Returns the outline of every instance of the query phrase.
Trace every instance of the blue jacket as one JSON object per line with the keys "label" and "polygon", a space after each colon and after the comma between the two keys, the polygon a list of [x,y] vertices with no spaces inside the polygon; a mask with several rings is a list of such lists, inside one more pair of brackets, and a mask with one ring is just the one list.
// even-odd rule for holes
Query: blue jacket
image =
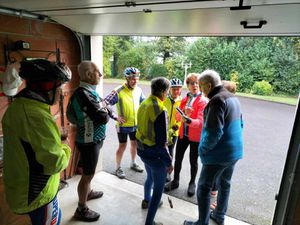
{"label": "blue jacket", "polygon": [[243,123],[239,100],[231,93],[221,86],[217,86],[209,93],[208,98],[211,99],[204,110],[204,123],[199,148],[199,155],[202,163],[206,165],[211,164],[220,164],[235,161],[243,157],[243,144],[242,137]]}

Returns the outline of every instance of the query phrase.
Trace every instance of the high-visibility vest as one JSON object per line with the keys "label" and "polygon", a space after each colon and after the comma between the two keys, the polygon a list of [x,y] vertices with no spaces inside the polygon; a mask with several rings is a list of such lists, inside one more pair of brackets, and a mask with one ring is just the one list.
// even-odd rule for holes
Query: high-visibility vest
{"label": "high-visibility vest", "polygon": [[138,125],[136,135],[136,137],[139,141],[148,146],[152,146],[156,145],[155,140],[154,123],[156,119],[163,111],[167,111],[167,110],[162,101],[157,97],[153,95],[150,95],[147,99],[142,102],[139,108],[137,115],[137,119]]}
{"label": "high-visibility vest", "polygon": [[[116,88],[116,90],[118,94],[118,102],[116,105],[117,111],[119,116],[121,116],[125,118],[126,122],[121,125],[123,127],[133,127],[137,125],[137,121],[136,117],[137,113],[139,107],[142,94],[142,91],[140,87],[136,87],[133,89],[128,88],[126,84],[124,84],[120,87]],[[117,125],[119,125],[118,123],[117,121]]]}

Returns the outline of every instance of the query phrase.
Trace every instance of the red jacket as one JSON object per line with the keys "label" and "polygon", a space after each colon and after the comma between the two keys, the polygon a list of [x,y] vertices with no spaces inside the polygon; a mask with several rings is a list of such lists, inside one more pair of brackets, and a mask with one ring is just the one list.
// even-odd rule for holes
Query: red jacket
{"label": "red jacket", "polygon": [[[201,94],[197,96],[192,105],[193,111],[191,115],[190,114],[191,123],[187,124],[186,122],[185,124],[189,127],[188,134],[188,139],[191,141],[196,142],[200,142],[201,134],[203,123],[203,111],[208,101],[208,99],[203,96]],[[188,94],[187,96],[183,98],[179,107],[184,111],[184,109],[187,103],[188,99]],[[184,127],[184,123],[183,122],[180,127],[179,136],[181,138],[183,138]],[[176,118],[176,119],[180,121],[181,117],[179,113],[177,111]]]}

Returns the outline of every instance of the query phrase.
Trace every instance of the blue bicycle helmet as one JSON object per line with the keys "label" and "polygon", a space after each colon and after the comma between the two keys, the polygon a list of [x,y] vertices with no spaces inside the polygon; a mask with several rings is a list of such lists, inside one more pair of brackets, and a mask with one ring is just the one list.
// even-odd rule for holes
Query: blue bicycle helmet
{"label": "blue bicycle helmet", "polygon": [[133,67],[129,67],[125,69],[123,73],[125,77],[138,77],[140,76],[140,72],[137,68]]}
{"label": "blue bicycle helmet", "polygon": [[171,85],[171,89],[173,87],[182,87],[183,85],[181,80],[177,78],[172,78],[170,81]]}

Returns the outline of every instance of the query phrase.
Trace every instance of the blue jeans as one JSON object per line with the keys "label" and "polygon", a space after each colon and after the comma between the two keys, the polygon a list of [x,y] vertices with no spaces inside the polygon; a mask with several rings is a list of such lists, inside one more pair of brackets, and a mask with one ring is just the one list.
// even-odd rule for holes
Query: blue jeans
{"label": "blue jeans", "polygon": [[225,163],[221,165],[203,165],[199,179],[198,183],[197,192],[198,211],[199,217],[197,221],[192,224],[195,225],[209,225],[210,205],[210,192],[214,183],[218,180],[219,187],[217,201],[217,206],[214,212],[214,217],[221,221],[224,220],[225,216],[228,206],[229,197],[231,184],[231,180],[235,165],[237,161],[233,161],[235,162]]}
{"label": "blue jeans", "polygon": [[[144,163],[147,174],[147,177],[144,186],[144,200],[148,201],[149,203],[148,211],[146,219],[145,225],[153,225],[154,218],[156,214],[162,195],[167,174],[167,168],[161,160],[157,155],[154,149],[149,148],[144,150],[137,148],[138,154]],[[152,191],[153,187],[153,193]],[[151,193],[152,192],[152,196]]]}

